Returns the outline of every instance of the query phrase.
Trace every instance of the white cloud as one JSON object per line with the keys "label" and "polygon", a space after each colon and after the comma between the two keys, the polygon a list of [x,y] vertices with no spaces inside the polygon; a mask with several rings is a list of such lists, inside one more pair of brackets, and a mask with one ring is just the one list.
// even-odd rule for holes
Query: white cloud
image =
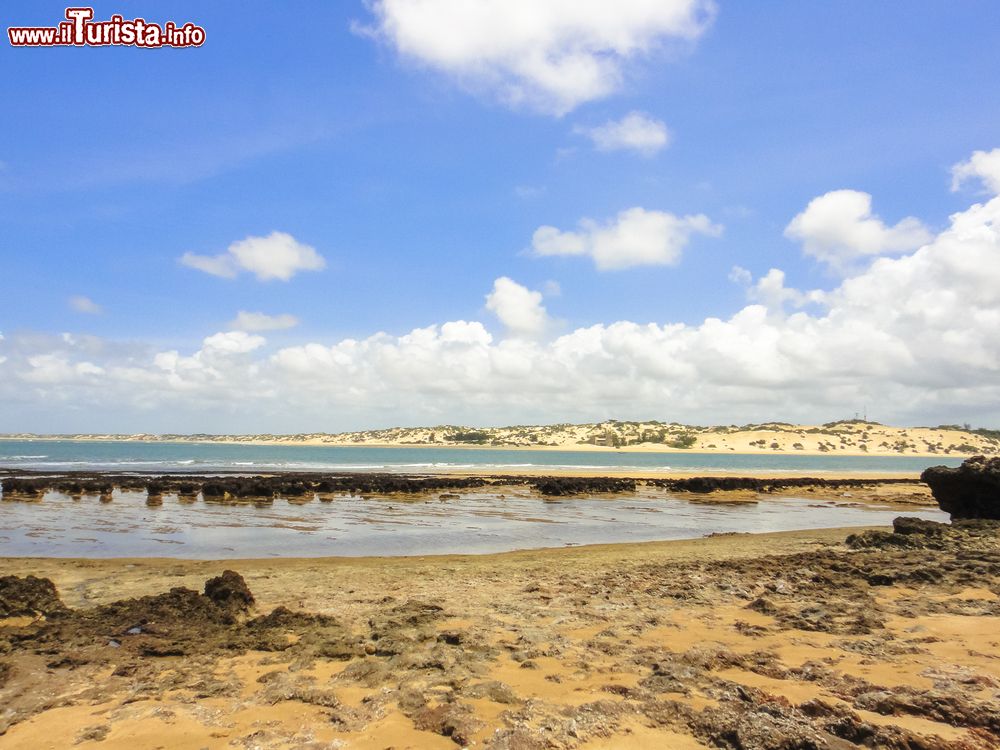
{"label": "white cloud", "polygon": [[326,267],[326,262],[313,247],[301,243],[289,234],[276,231],[264,237],[251,236],[231,244],[225,253],[213,256],[198,255],[190,252],[184,254],[180,260],[182,264],[215,276],[226,278],[234,278],[242,271],[252,272],[260,281],[278,280],[287,281],[301,271],[319,271]]}
{"label": "white cloud", "polygon": [[69,305],[74,311],[85,314],[98,315],[103,312],[103,308],[88,297],[84,296],[72,296],[69,300]]}
{"label": "white cloud", "polygon": [[281,330],[292,328],[299,324],[299,319],[291,314],[268,315],[260,312],[251,312],[240,310],[234,320],[230,322],[229,327],[236,330],[254,332],[258,331]]}
{"label": "white cloud", "polygon": [[693,42],[704,32],[715,14],[712,0],[570,0],[371,0],[367,3],[374,17],[373,25],[355,29],[388,43],[404,58],[451,76],[467,87],[493,92],[504,102],[514,106],[528,106],[548,113],[563,114],[583,103],[609,95],[622,87],[627,63],[650,54],[670,41]]}
{"label": "white cloud", "polygon": [[506,277],[495,279],[493,290],[486,298],[486,308],[494,313],[504,326],[515,336],[537,337],[545,332],[550,323],[546,309],[542,304],[543,295],[539,292],[530,290]]}
{"label": "white cloud", "polygon": [[835,190],[813,199],[804,210],[789,223],[785,230],[785,236],[802,243],[804,252],[837,270],[844,271],[855,261],[863,257],[908,252],[929,241],[932,235],[922,222],[913,217],[906,217],[893,226],[887,226],[879,216],[872,214],[872,195],[854,190]]}
{"label": "white cloud", "polygon": [[204,339],[202,351],[215,354],[244,354],[256,350],[265,344],[266,340],[261,336],[249,334],[244,331],[230,331],[215,334]]}
{"label": "white cloud", "polygon": [[562,231],[552,226],[543,226],[534,231],[532,247],[534,254],[543,256],[591,255],[598,270],[616,270],[648,265],[673,265],[678,262],[692,235],[720,236],[722,227],[711,222],[708,217],[702,214],[679,217],[671,213],[634,207],[620,212],[615,220],[602,224],[586,218],[580,222],[581,231]]}
{"label": "white cloud", "polygon": [[992,195],[1000,195],[1000,147],[991,151],[975,151],[969,160],[955,165],[952,169],[952,191],[957,191],[966,181],[977,178]]}
{"label": "white cloud", "polygon": [[538,334],[546,317],[539,294],[508,280],[494,284],[492,308],[515,335],[494,338],[483,322],[458,320],[398,334],[380,333],[328,343],[306,342],[269,352],[262,337],[235,330],[209,336],[194,353],[163,351],[88,337],[11,334],[0,340],[4,377],[0,378],[0,400],[8,429],[103,429],[112,419],[128,430],[241,431],[337,430],[394,424],[520,423],[617,418],[654,418],[723,423],[783,419],[813,423],[848,416],[868,404],[880,421],[910,424],[970,422],[1000,427],[1000,226],[1000,196],[953,215],[948,227],[915,251],[898,257],[879,257],[822,293],[793,289],[779,268],[754,281],[748,272],[733,274],[756,300],[727,318],[710,317],[698,323],[620,321],[581,327],[553,338]]}
{"label": "white cloud", "polygon": [[[747,289],[748,297],[751,301],[758,302],[773,312],[783,313],[787,304],[795,308],[800,308],[810,304],[823,304],[825,297],[824,291],[816,290],[805,292],[785,286],[786,273],[780,269],[772,268],[754,284]],[[748,284],[752,283],[752,278],[748,274],[746,278]]]}
{"label": "white cloud", "polygon": [[38,384],[53,384],[62,383],[68,380],[79,381],[104,374],[103,368],[88,361],[71,362],[66,355],[58,353],[47,353],[28,357],[27,361],[31,368],[23,376],[26,382]]}
{"label": "white cloud", "polygon": [[181,264],[208,274],[224,278],[234,278],[238,275],[239,269],[231,256],[226,254],[222,254],[214,256],[205,256],[187,252],[180,259]]}
{"label": "white cloud", "polygon": [[665,123],[650,117],[641,112],[633,111],[620,120],[607,122],[602,125],[591,128],[578,127],[573,130],[590,138],[597,149],[602,151],[633,150],[645,156],[651,156],[667,146],[670,140],[670,135]]}
{"label": "white cloud", "polygon": [[729,273],[728,278],[731,282],[738,284],[745,287],[749,287],[752,282],[753,277],[750,271],[738,265],[734,265]]}
{"label": "white cloud", "polygon": [[539,256],[565,256],[584,255],[588,253],[588,247],[587,238],[583,234],[570,231],[562,231],[553,226],[540,226],[533,234],[532,241],[532,248],[534,253]]}

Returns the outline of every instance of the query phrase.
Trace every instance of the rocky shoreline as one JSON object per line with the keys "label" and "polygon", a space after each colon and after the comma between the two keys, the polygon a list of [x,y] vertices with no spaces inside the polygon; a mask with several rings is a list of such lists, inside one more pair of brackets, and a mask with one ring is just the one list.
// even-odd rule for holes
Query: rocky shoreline
{"label": "rocky shoreline", "polygon": [[[961,516],[993,512],[992,480],[1000,462],[983,459],[960,469],[925,476],[954,519],[948,524],[901,518],[889,529],[722,535],[698,540],[460,557],[338,560],[251,560],[228,563],[158,560],[115,561],[6,559],[0,593],[0,746],[14,748],[232,747],[274,749],[487,747],[502,750],[639,747],[739,750],[817,750],[821,749],[968,750],[1000,746],[1000,521]],[[203,477],[206,483],[258,481],[277,495],[291,481],[313,493],[320,478],[277,476],[271,478]],[[27,482],[113,482],[108,476],[20,477]],[[149,477],[140,480],[171,492],[191,477]],[[687,491],[741,491],[735,484],[696,484]],[[410,477],[395,492],[429,490]],[[600,492],[564,481],[559,492]]]}
{"label": "rocky shoreline", "polygon": [[[672,559],[670,552],[616,550],[614,559],[585,551],[379,567],[303,561],[287,569],[251,563],[214,576],[196,590],[188,585],[209,563],[126,570],[64,562],[52,577],[5,576],[0,588],[0,746],[44,748],[42,727],[83,747],[124,747],[143,727],[200,732],[202,746],[279,748],[400,747],[582,748],[627,746],[638,737],[664,746],[763,749],[868,747],[967,750],[1000,746],[1000,524],[990,521],[902,522],[890,532],[873,530],[852,535],[844,542],[773,538],[770,554],[743,554],[741,538],[702,540],[688,559]],[[59,596],[69,587],[92,601],[70,606]],[[258,711],[263,718],[243,724],[225,718],[241,711]],[[32,567],[7,560],[7,569]]]}
{"label": "rocky shoreline", "polygon": [[331,494],[372,495],[413,494],[511,486],[529,486],[543,496],[563,496],[633,492],[644,486],[670,491],[702,494],[739,491],[770,493],[796,489],[830,490],[871,489],[882,486],[915,484],[913,479],[900,478],[730,477],[701,476],[680,478],[637,479],[622,477],[601,477],[493,475],[474,476],[414,475],[366,472],[273,472],[250,476],[242,474],[215,474],[208,476],[192,474],[119,473],[82,471],[58,473],[2,469],[0,484],[5,498],[36,498],[51,490],[72,496],[95,495],[109,498],[114,490],[144,491],[152,498],[171,493],[184,498],[201,495],[204,499],[226,500],[283,498]]}

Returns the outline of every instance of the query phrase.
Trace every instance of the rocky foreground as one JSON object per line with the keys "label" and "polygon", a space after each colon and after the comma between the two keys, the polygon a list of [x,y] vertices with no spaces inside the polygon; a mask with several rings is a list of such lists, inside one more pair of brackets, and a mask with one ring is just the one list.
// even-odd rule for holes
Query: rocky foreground
{"label": "rocky foreground", "polygon": [[[490,556],[336,560],[252,560],[230,563],[239,573],[212,562],[8,559],[0,583],[0,748],[397,748],[722,748],[726,750],[800,750],[862,748],[925,750],[1000,748],[1000,459],[977,457],[957,469],[931,468],[922,477],[953,521],[948,524],[899,517],[891,529],[721,536],[681,542],[533,551]],[[484,486],[514,478],[430,478],[383,476],[147,477],[83,475],[6,477],[3,501],[32,500],[51,490],[112,496],[114,489],[143,488],[152,503],[166,492],[222,502],[354,492],[414,493]],[[687,478],[669,490],[692,493],[801,491],[811,481],[728,478]],[[621,479],[537,477],[533,487],[544,495],[634,491],[636,483]],[[809,485],[804,491],[882,492],[886,487],[853,483]],[[909,493],[913,487],[894,484],[889,493]]]}
{"label": "rocky foreground", "polygon": [[208,562],[5,560],[0,590],[0,748],[456,748],[611,748],[624,747],[781,749],[865,747],[938,750],[1000,747],[1000,523],[980,520],[939,524],[901,519],[892,531],[835,532],[724,536],[686,542],[527,552],[483,557],[376,560],[284,560],[229,563],[239,574]]}

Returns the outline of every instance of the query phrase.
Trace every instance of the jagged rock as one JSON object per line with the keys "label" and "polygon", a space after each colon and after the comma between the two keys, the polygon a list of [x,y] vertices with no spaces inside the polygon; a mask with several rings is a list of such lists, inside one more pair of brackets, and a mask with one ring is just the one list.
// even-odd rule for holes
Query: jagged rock
{"label": "jagged rock", "polygon": [[753,477],[690,477],[686,478],[667,478],[645,480],[648,485],[662,488],[671,492],[687,492],[701,494],[723,491],[745,491],[765,493],[798,488],[859,489],[880,485],[904,483],[911,480],[901,479],[889,479],[873,480],[852,478],[844,479],[836,479],[800,477],[759,478]]}
{"label": "jagged rock", "polygon": [[225,609],[240,612],[246,612],[254,605],[255,600],[253,595],[242,576],[231,570],[226,570],[219,576],[208,580],[205,585],[204,594],[217,605]]}
{"label": "jagged rock", "polygon": [[604,477],[583,478],[579,477],[541,477],[525,480],[533,485],[540,494],[547,496],[559,496],[601,493],[622,493],[633,492],[637,489],[635,480]]}
{"label": "jagged rock", "polygon": [[65,611],[65,606],[60,599],[56,588],[51,580],[30,575],[24,578],[13,576],[0,577],[0,617],[11,617],[45,615]]}
{"label": "jagged rock", "polygon": [[941,509],[950,514],[952,519],[1000,519],[1000,457],[988,458],[976,456],[966,460],[958,469],[941,466],[927,468],[921,475],[921,480],[928,484]]}
{"label": "jagged rock", "polygon": [[901,516],[894,519],[893,524],[894,533],[904,535],[919,535],[929,537],[941,537],[949,530],[949,526],[946,524],[910,517]]}
{"label": "jagged rock", "polygon": [[832,736],[850,742],[849,747],[875,747],[887,750],[955,750],[956,746],[952,743],[937,736],[917,735],[910,731],[896,726],[879,725],[864,721],[858,714],[846,706],[828,703],[820,699],[814,699],[801,704],[797,708]]}
{"label": "jagged rock", "polygon": [[834,737],[813,727],[802,713],[789,706],[787,700],[770,698],[759,691],[748,689],[738,689],[738,700],[725,700],[716,707],[708,707],[689,722],[694,734],[712,746],[729,750],[831,750],[851,747],[847,742],[836,743]]}
{"label": "jagged rock", "polygon": [[452,739],[457,745],[464,747],[470,744],[476,730],[481,726],[481,722],[477,721],[471,708],[465,704],[453,703],[446,703],[432,707],[426,706],[414,712],[411,717],[416,728],[421,730],[433,732]]}
{"label": "jagged rock", "polygon": [[893,532],[874,530],[849,535],[846,540],[847,545],[854,549],[877,548],[902,548],[906,549],[931,548],[941,548],[948,537],[954,537],[955,527],[951,525],[909,517],[898,517],[893,520]]}
{"label": "jagged rock", "polygon": [[1000,716],[995,709],[995,705],[975,698],[945,693],[934,690],[918,690],[910,688],[892,690],[874,690],[856,695],[854,701],[856,707],[885,715],[910,715],[922,717],[959,727],[981,727],[995,734],[1000,733]]}
{"label": "jagged rock", "polygon": [[2,481],[3,494],[10,499],[38,499],[47,491],[58,491],[75,497],[84,494],[109,495],[115,487],[125,491],[145,491],[153,500],[172,493],[184,498],[194,497],[200,492],[209,501],[250,499],[297,498],[310,499],[314,493],[363,495],[388,494],[411,494],[443,490],[474,489],[489,484],[505,485],[525,481],[514,477],[492,477],[413,476],[367,473],[291,473],[266,476],[219,476],[173,475],[141,476],[108,474],[100,472],[71,472],[58,476],[33,476],[38,473],[26,469],[21,476],[5,477]]}
{"label": "jagged rock", "polygon": [[40,498],[48,485],[48,481],[41,479],[17,478],[5,478],[0,484],[4,497],[10,499],[20,497],[33,499]]}

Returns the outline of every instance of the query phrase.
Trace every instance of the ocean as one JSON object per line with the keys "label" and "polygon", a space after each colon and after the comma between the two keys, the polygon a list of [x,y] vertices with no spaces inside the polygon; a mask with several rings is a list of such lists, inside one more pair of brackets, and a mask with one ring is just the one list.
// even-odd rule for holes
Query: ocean
{"label": "ocean", "polygon": [[959,466],[963,457],[799,455],[795,454],[645,453],[613,451],[470,449],[440,447],[391,447],[221,444],[211,443],[175,443],[0,440],[0,467],[56,471],[87,470],[202,473],[209,472],[314,471],[429,473],[437,471],[466,470],[500,473],[505,470],[534,469],[629,470],[676,472],[812,472],[919,472],[931,465]]}

